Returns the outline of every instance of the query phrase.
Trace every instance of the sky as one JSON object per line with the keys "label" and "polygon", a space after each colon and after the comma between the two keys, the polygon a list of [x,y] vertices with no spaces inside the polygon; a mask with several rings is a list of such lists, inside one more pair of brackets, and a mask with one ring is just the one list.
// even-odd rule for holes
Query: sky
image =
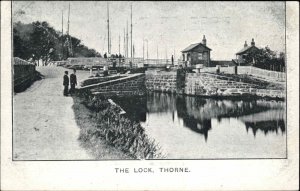
{"label": "sky", "polygon": [[[157,47],[158,49],[158,58],[164,59],[166,58],[170,59],[172,54],[179,60],[182,50],[191,44],[201,42],[204,34],[207,40],[207,46],[212,49],[211,55],[211,59],[218,60],[230,60],[235,58],[235,53],[242,49],[246,40],[249,46],[253,37],[257,47],[262,47],[269,46],[272,50],[279,51],[284,51],[285,47],[285,2],[217,2],[177,1],[162,1],[158,2],[152,1],[131,2],[127,1],[113,1],[109,2],[112,53],[119,53],[119,35],[120,37],[120,53],[124,55],[124,30],[128,22],[130,37],[130,6],[132,3],[133,14],[132,18],[133,22],[133,42],[135,49],[135,57],[143,57],[143,38],[144,40],[144,54],[146,59],[147,45],[148,40],[148,52],[149,58],[157,59]],[[13,1],[12,10],[13,22],[20,21],[24,23],[30,23],[36,21],[46,21],[57,30],[61,31],[62,25],[62,11],[64,15],[64,33],[67,28],[67,20],[68,8],[69,2],[71,7],[70,16],[70,35],[74,36],[82,40],[82,43],[89,47],[95,49],[102,54],[107,52],[107,1],[74,1],[70,2],[66,1]],[[26,14],[17,14],[21,9]]]}

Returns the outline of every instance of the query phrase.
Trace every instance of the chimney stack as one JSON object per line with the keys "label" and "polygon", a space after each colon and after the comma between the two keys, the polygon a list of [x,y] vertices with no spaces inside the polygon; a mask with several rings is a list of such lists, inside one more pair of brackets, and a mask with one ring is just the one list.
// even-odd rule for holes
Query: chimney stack
{"label": "chimney stack", "polygon": [[251,46],[255,46],[254,38],[252,38]]}
{"label": "chimney stack", "polygon": [[206,46],[206,39],[204,34],[203,37],[202,44]]}
{"label": "chimney stack", "polygon": [[248,45],[247,46],[247,41],[245,41],[244,47],[245,49]]}

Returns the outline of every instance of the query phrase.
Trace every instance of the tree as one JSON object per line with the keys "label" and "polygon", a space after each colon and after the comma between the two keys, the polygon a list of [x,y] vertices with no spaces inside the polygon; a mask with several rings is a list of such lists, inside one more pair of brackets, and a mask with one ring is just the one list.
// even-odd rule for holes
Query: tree
{"label": "tree", "polygon": [[71,36],[63,35],[52,27],[46,22],[41,22],[37,21],[29,24],[24,24],[20,22],[14,23],[13,28],[13,54],[15,57],[19,57],[23,59],[39,63],[41,59],[43,65],[47,65],[50,61],[57,60],[63,60],[67,59],[70,55],[68,49],[67,39],[70,38],[71,43],[74,57],[101,57],[100,53],[93,49],[90,49],[80,42],[81,40]]}
{"label": "tree", "polygon": [[278,54],[277,52],[273,51],[268,47],[264,47],[266,48],[257,49],[248,53],[244,58],[246,62],[246,63],[250,63],[254,66],[260,68],[268,70],[281,71],[283,71],[285,67],[285,54],[282,52],[279,53],[279,56],[277,56]]}
{"label": "tree", "polygon": [[13,53],[15,57],[18,57],[23,59],[28,60],[32,57],[32,48],[30,42],[30,34],[32,33],[33,29],[32,25],[28,24],[23,24],[19,22],[18,23],[14,23],[13,28]]}
{"label": "tree", "polygon": [[33,27],[33,31],[31,34],[30,38],[30,42],[34,56],[33,55],[33,60],[36,61],[42,60],[44,66],[45,65],[55,57],[54,53],[55,44],[59,44],[59,37],[55,30],[51,27],[49,25],[46,21],[41,23],[38,21],[32,23]]}

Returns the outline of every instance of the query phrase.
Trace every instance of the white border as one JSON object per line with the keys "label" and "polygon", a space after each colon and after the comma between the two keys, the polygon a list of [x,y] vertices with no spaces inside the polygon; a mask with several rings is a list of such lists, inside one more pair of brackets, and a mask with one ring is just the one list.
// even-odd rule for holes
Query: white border
{"label": "white border", "polygon": [[[11,6],[10,1],[2,1],[1,4],[1,190],[108,190],[142,190],[201,190],[276,190],[295,190],[299,188],[299,92],[299,2],[286,2],[287,20],[287,77],[288,83],[287,100],[287,113],[288,159],[262,160],[227,160],[173,161],[169,160],[163,161],[100,161],[96,162],[86,161],[55,161],[47,162],[39,161],[35,162],[31,161],[27,162],[12,162],[12,143],[12,125],[11,90],[11,41],[10,37],[11,33]],[[155,169],[156,173],[144,174],[116,174],[114,168],[125,167],[129,168],[140,167],[151,167]],[[189,173],[178,174],[174,173],[159,173],[156,169],[160,167],[187,167],[192,171]]]}

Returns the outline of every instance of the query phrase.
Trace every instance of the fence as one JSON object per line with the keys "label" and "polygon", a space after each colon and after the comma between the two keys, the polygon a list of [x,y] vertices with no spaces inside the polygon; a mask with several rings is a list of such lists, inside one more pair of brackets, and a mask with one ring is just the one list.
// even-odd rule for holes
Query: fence
{"label": "fence", "polygon": [[280,72],[267,70],[262,69],[250,66],[239,66],[238,69],[238,74],[247,74],[263,78],[273,79],[281,81],[285,81],[286,77],[286,74],[284,72]]}
{"label": "fence", "polygon": [[31,63],[16,57],[15,56],[12,60],[14,69],[13,73],[14,77],[14,89],[16,92],[21,91],[26,88],[33,82],[36,75],[35,65]]}
{"label": "fence", "polygon": [[[92,57],[90,58],[68,58],[67,65],[75,65],[94,66],[112,66],[115,64],[116,66],[123,67],[134,67],[132,68],[142,67],[143,61],[143,59],[141,58],[104,58],[96,57]],[[132,60],[132,65],[131,63]]]}
{"label": "fence", "polygon": [[73,65],[99,65],[104,66],[102,65],[107,65],[107,59],[98,57],[94,57],[90,58],[68,58],[67,62],[69,62],[66,64]]}
{"label": "fence", "polygon": [[[251,66],[237,66],[237,74],[244,74],[251,75],[257,77],[262,78],[279,81],[285,81],[286,77],[286,75],[284,72],[280,72],[267,70],[262,69]],[[235,72],[235,66],[230,66],[228,67],[220,67],[220,71],[221,73],[234,74]],[[202,69],[201,68],[200,72],[206,72],[215,73],[217,69],[215,68],[217,67],[206,67]]]}
{"label": "fence", "polygon": [[[69,57],[67,61],[56,61],[57,65],[77,65],[98,66],[113,66],[114,64],[119,67],[124,67],[128,68],[130,67],[135,68],[147,66],[148,67],[165,67],[172,64],[172,63],[171,59],[153,59],[133,58],[108,58],[92,57],[90,58],[70,58]],[[183,62],[174,60],[173,63],[176,66],[182,64],[182,63]]]}

